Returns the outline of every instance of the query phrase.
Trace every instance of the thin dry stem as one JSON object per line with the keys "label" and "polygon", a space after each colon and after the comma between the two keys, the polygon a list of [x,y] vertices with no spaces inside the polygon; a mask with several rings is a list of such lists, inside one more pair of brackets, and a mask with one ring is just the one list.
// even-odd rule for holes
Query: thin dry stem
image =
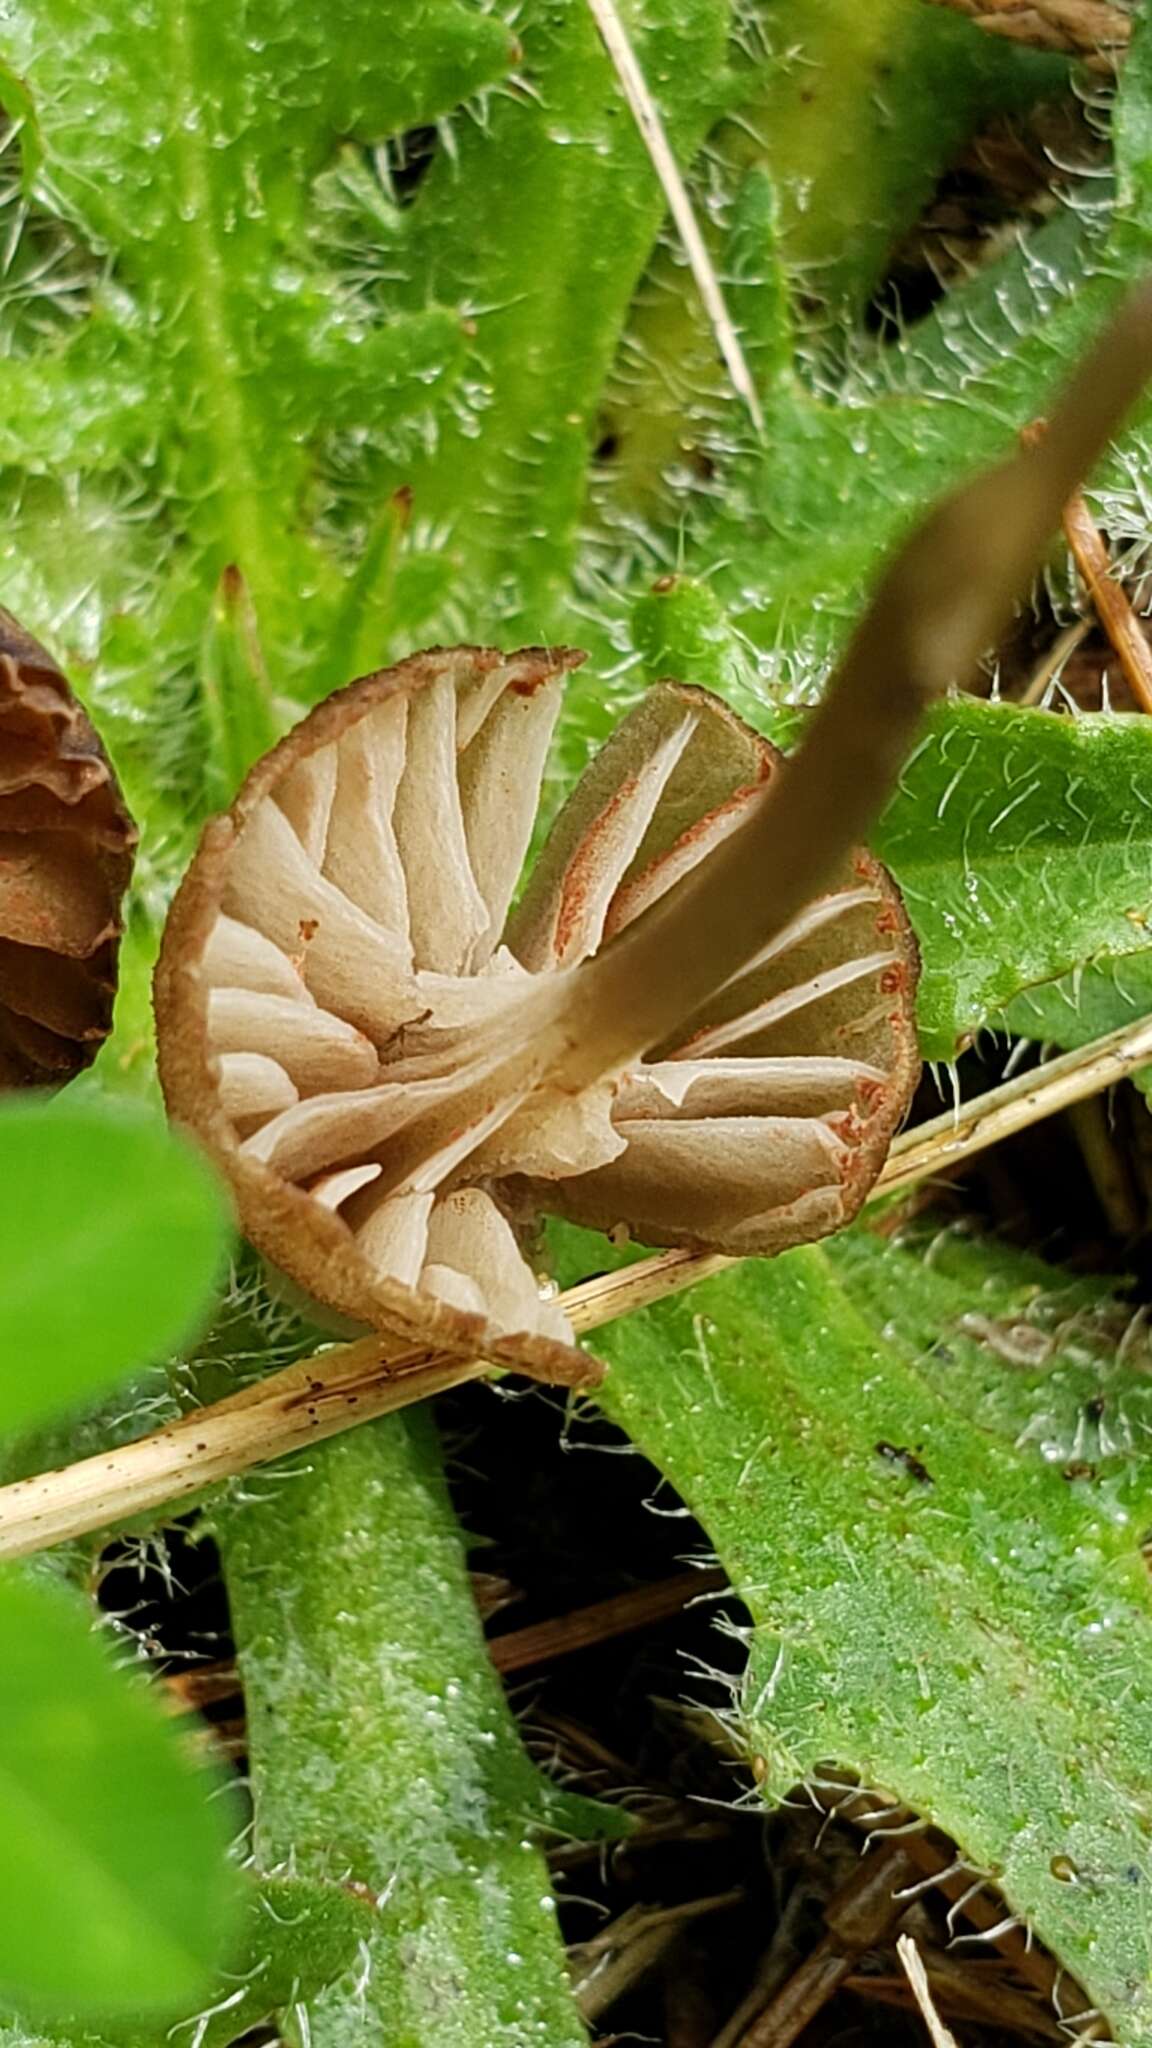
{"label": "thin dry stem", "polygon": [[1064,531],[1078,568],[1137,705],[1146,713],[1152,712],[1152,651],[1123,586],[1115,578],[1108,550],[1082,495],[1077,491],[1067,503],[1063,517]]}
{"label": "thin dry stem", "polygon": [[955,2037],[942,2021],[937,2013],[924,1964],[914,1939],[906,1934],[901,1934],[896,1941],[897,1955],[908,1979],[912,1992],[928,2030],[934,2048],[957,2048]]}
{"label": "thin dry stem", "polygon": [[[328,1349],[134,1443],[0,1489],[0,1558],[27,1555],[193,1497],[208,1486],[484,1374],[491,1370],[485,1361],[423,1354],[390,1355],[385,1339],[369,1337]],[[1108,1035],[978,1098],[959,1115],[945,1115],[896,1141],[875,1193],[887,1193],[955,1169],[1002,1138],[1112,1085],[1152,1059],[1151,1019]],[[576,1331],[587,1331],[687,1288],[739,1262],[721,1255],[671,1251],[579,1284],[560,1298]]]}
{"label": "thin dry stem", "polygon": [[643,1586],[495,1638],[489,1644],[490,1657],[498,1670],[507,1675],[573,1653],[680,1613],[688,1605],[712,1592],[723,1591],[729,1583],[723,1571],[696,1569]]}
{"label": "thin dry stem", "polygon": [[614,0],[589,0],[589,5],[665,194],[719,350],[735,390],[743,401],[758,433],[763,432],[764,420],[759,398],[718,278],[657,107]]}
{"label": "thin dry stem", "polygon": [[1144,1018],[1136,1026],[1125,1026],[975,1099],[958,1114],[948,1113],[897,1140],[877,1185],[876,1194],[898,1190],[937,1173],[950,1171],[970,1157],[1031,1124],[1098,1093],[1152,1060],[1152,1018]]}
{"label": "thin dry stem", "polygon": [[1083,618],[1075,621],[1059,635],[1051,647],[1045,652],[1032,674],[1022,694],[1016,701],[1024,707],[1040,704],[1052,682],[1058,678],[1066,662],[1087,637],[1092,629],[1090,620]]}

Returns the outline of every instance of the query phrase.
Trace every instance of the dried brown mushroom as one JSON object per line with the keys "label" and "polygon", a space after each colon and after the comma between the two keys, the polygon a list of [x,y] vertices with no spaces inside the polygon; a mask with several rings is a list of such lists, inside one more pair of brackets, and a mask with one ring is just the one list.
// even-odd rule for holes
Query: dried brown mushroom
{"label": "dried brown mushroom", "polygon": [[948,7],[973,19],[980,28],[1009,40],[1041,49],[1083,56],[1094,69],[1109,70],[1129,44],[1133,23],[1127,11],[1108,0],[930,0],[930,4]]}
{"label": "dried brown mushroom", "polygon": [[232,1180],[247,1235],[312,1297],[348,1319],[422,1341],[477,1350],[550,1378],[588,1375],[556,1304],[542,1295],[522,1246],[541,1210],[631,1230],[649,1243],[771,1253],[838,1228],[854,1213],[878,1171],[917,1069],[912,1014],[915,950],[893,883],[867,853],[852,854],[828,888],[760,946],[742,940],[737,973],[720,971],[703,1003],[673,960],[654,1020],[614,1001],[610,1020],[585,1001],[590,961],[735,834],[768,793],[780,757],[714,696],[670,683],[650,690],[587,771],[558,818],[515,913],[507,916],[533,828],[545,758],[572,652],[461,648],[420,655],[329,698],[253,770],[229,815],[211,824],[171,914],[156,988],[162,1079],[172,1112],[199,1133]]}
{"label": "dried brown mushroom", "polygon": [[131,875],[136,833],[97,735],[55,663],[8,612],[0,610],[0,1088],[63,1083],[91,1061],[111,1026],[123,897]]}

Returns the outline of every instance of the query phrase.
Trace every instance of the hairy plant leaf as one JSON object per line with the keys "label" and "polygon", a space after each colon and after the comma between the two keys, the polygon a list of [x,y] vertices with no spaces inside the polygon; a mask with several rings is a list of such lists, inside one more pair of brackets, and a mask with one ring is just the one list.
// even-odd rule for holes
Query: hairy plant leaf
{"label": "hairy plant leaf", "polygon": [[[1114,185],[1096,164],[1068,177],[1055,215],[1023,231],[916,321],[892,323],[879,338],[851,322],[834,362],[817,346],[802,346],[790,374],[775,374],[764,390],[766,433],[757,440],[714,378],[699,394],[699,360],[685,340],[692,313],[666,292],[638,309],[636,362],[629,361],[611,423],[622,448],[640,450],[615,497],[607,486],[606,507],[615,533],[643,511],[644,562],[708,573],[735,626],[796,689],[817,695],[829,660],[859,612],[860,592],[917,509],[977,466],[1006,451],[1016,430],[1045,411],[1047,394],[1079,354],[1122,282],[1147,266],[1152,250],[1147,110],[1152,96],[1152,35],[1144,9],[1121,77],[1114,115]],[[806,110],[816,134],[851,71],[832,55],[836,0],[814,0],[801,31],[818,39],[836,83],[812,87],[803,61],[788,64],[782,49],[755,89],[772,97],[777,119],[738,139],[735,164],[770,165],[778,189],[787,192],[791,164],[772,157],[775,135],[791,134],[804,152]],[[1115,460],[1101,466],[1098,493],[1110,530],[1127,539],[1146,529],[1147,408],[1127,430]],[[843,32],[878,37],[877,61],[909,37],[960,37],[956,49],[979,42],[979,32],[932,9],[867,9],[867,24]],[[939,104],[898,61],[879,91],[906,133]],[[727,227],[738,251],[739,172],[709,191],[709,217]],[[820,268],[796,278],[793,304],[820,308]],[[867,187],[855,179],[846,198],[830,195],[810,215],[818,239],[824,212],[852,206]],[[787,207],[759,274],[788,259]],[[1024,79],[1010,69],[1004,90],[1026,96]],[[671,415],[653,447],[652,409]],[[843,133],[871,117],[862,107],[843,119]],[[853,250],[871,245],[866,227],[853,238]],[[904,224],[889,216],[891,249]],[[947,63],[941,40],[932,61]]]}
{"label": "hairy plant leaf", "polygon": [[1059,89],[1063,66],[1041,58],[1021,61],[946,14],[942,19],[904,0],[878,0],[862,9],[850,0],[770,0],[761,17],[771,60],[749,50],[751,77],[739,111],[744,139],[726,138],[741,159],[762,155],[781,192],[780,230],[785,262],[804,278],[806,293],[820,301],[820,318],[849,309],[858,318],[902,230],[914,222],[942,169],[952,162],[971,129],[994,113],[1015,110],[1040,91]]}
{"label": "hairy plant leaf", "polygon": [[[1012,1032],[1069,1051],[1115,1030],[1135,1027],[1152,1012],[1152,953],[1136,952],[1087,966],[1025,992],[1007,1006],[1000,1021]],[[1133,1083],[1152,1099],[1152,1066],[1140,1068],[1132,1076]]]}
{"label": "hairy plant leaf", "polygon": [[1139,717],[1091,716],[1072,720],[1006,706],[965,700],[942,707],[934,716],[876,833],[876,847],[900,883],[924,955],[918,1017],[927,1058],[949,1058],[982,1024],[1024,990],[1101,955],[1131,953],[1144,941],[1152,906],[1152,726]]}
{"label": "hairy plant leaf", "polygon": [[227,1245],[226,1201],[204,1160],[155,1117],[70,1098],[52,1104],[6,1101],[0,1106],[3,1263],[0,1269],[0,1430],[14,1431],[92,1399],[131,1370],[165,1355],[185,1337],[209,1305]]}
{"label": "hairy plant leaf", "polygon": [[[288,1863],[305,1878],[350,1878],[379,1898],[379,1913],[361,1965],[307,2004],[306,2021],[286,2015],[289,2034],[324,2048],[362,2038],[371,2024],[396,2048],[538,2048],[577,2048],[586,2038],[570,1998],[539,1836],[572,1830],[570,1811],[528,1761],[487,1654],[428,1414],[415,1413],[326,1444],[286,1469],[273,1517],[260,1494],[237,1487],[215,1513],[224,1546],[246,1698],[256,1807],[255,1854],[265,1869]],[[627,1831],[627,1818],[598,1810],[601,1825]]]}
{"label": "hairy plant leaf", "polygon": [[[220,659],[212,624],[219,578],[233,569],[246,580],[265,649],[288,679],[322,636],[342,590],[344,539],[330,510],[336,474],[356,493],[392,428],[427,415],[460,368],[463,338],[460,309],[382,307],[368,277],[341,270],[338,227],[316,239],[317,182],[342,137],[374,144],[507,73],[516,44],[500,19],[453,0],[431,0],[395,16],[352,0],[313,22],[284,0],[265,0],[225,19],[196,4],[113,4],[97,18],[71,0],[54,0],[50,20],[20,5],[7,11],[0,35],[7,60],[23,76],[52,167],[36,185],[37,210],[72,233],[72,323],[21,351],[6,412],[6,460],[57,479],[78,473],[90,481],[91,523],[106,530],[117,518],[124,483],[96,481],[108,467],[131,476],[135,534],[107,553],[63,642],[80,662],[99,656],[95,694],[121,721],[126,769],[151,737],[153,771],[166,748],[170,775],[196,795],[201,673],[235,723],[234,751],[259,727],[257,693]],[[25,556],[34,566],[33,610],[64,622],[78,564],[39,542],[38,513],[52,494],[43,487],[21,523]],[[165,706],[149,701],[143,732],[134,712],[158,629],[168,640]],[[326,552],[312,528],[326,521],[333,544]],[[149,564],[163,551],[166,574],[157,581]],[[174,546],[167,507],[181,509]],[[46,273],[40,292],[51,303],[54,274]]]}
{"label": "hairy plant leaf", "polygon": [[632,609],[631,632],[649,681],[690,677],[693,683],[712,689],[785,751],[797,740],[807,709],[778,699],[761,684],[756,648],[734,628],[709,583],[680,576],[662,576]]}
{"label": "hairy plant leaf", "polygon": [[[437,279],[441,293],[492,308],[480,321],[471,352],[469,399],[430,454],[410,472],[417,522],[398,586],[398,606],[414,630],[427,632],[438,618],[469,639],[496,616],[505,635],[521,628],[540,638],[544,624],[566,616],[602,390],[637,283],[665,212],[665,199],[601,45],[587,0],[561,0],[526,10],[521,29],[536,104],[496,103],[488,130],[461,133],[457,165],[442,158],[432,167],[413,213],[408,255],[417,296],[423,274]],[[664,120],[675,150],[689,159],[731,90],[726,68],[729,10],[724,0],[653,0],[635,26],[636,57],[657,86]]]}
{"label": "hairy plant leaf", "polygon": [[[328,640],[348,641],[346,600],[355,600],[354,639],[381,661],[394,634],[444,634],[466,603],[465,638],[509,630],[517,607],[541,639],[566,599],[601,384],[665,203],[584,0],[528,8],[521,23],[525,85],[493,95],[481,121],[459,120],[427,160],[422,142],[397,143],[387,175],[362,146],[423,127],[511,69],[520,52],[502,21],[469,5],[429,0],[419,10],[352,0],[310,25],[287,0],[267,0],[224,23],[201,5],[117,0],[97,18],[71,0],[51,0],[49,16],[17,0],[0,27],[0,53],[21,79],[53,168],[36,186],[41,216],[74,237],[72,322],[22,351],[7,413],[7,461],[32,473],[87,479],[94,526],[118,520],[122,493],[103,473],[127,462],[136,481],[122,545],[84,559],[86,600],[78,611],[77,559],[44,530],[68,510],[44,487],[21,506],[12,600],[91,663],[103,722],[125,759],[147,746],[196,797],[204,640],[219,576],[233,565],[246,579],[269,672],[297,699],[329,689]],[[727,0],[658,0],[637,46],[662,75],[662,108],[677,145],[692,150],[724,96]],[[377,521],[399,487],[412,490],[415,510],[404,562],[360,578],[377,545]],[[147,690],[157,632],[170,648],[162,731]],[[237,725],[251,724],[242,686],[232,699]],[[158,584],[148,561],[163,549],[166,575]],[[101,119],[93,120],[92,78],[101,79]],[[144,726],[131,709],[144,690]]]}
{"label": "hairy plant leaf", "polygon": [[[913,0],[884,0],[863,9],[850,0],[769,0],[734,23],[732,114],[714,130],[699,181],[698,206],[752,368],[772,416],[762,449],[750,449],[698,298],[684,287],[681,252],[672,237],[661,246],[637,303],[603,417],[613,443],[611,463],[596,485],[597,501],[613,521],[685,511],[701,535],[724,510],[724,494],[708,488],[717,459],[727,476],[735,444],[748,454],[740,474],[762,471],[766,488],[793,492],[807,480],[818,499],[832,482],[828,460],[803,481],[779,460],[794,431],[818,448],[824,423],[835,432],[830,406],[816,405],[793,373],[793,359],[819,362],[822,398],[862,346],[859,324],[894,250],[973,129],[1058,87],[1063,66],[1033,59]],[[787,546],[788,523],[769,519],[757,536],[758,568],[744,551],[754,587],[770,589],[779,576],[778,548]],[[823,509],[837,543],[847,536],[836,503]],[[806,630],[799,615],[786,625],[789,639]],[[856,481],[843,474],[841,493]]]}
{"label": "hairy plant leaf", "polygon": [[152,1703],[116,1672],[69,1595],[6,1572],[0,1579],[0,1707],[5,1733],[0,1774],[0,2002],[45,2011],[85,2008],[95,2016],[127,2011],[171,2013],[204,1993],[229,1930],[232,1889],[224,1862],[229,1820],[214,1777],[191,1768],[179,1754],[177,1735]]}
{"label": "hairy plant leaf", "polygon": [[598,1335],[612,1370],[599,1398],[699,1516],[754,1618],[747,1672],[732,1717],[773,1798],[827,1762],[851,1769],[944,1827],[1100,2003],[1128,2048],[1152,2042],[1146,1934],[1152,1851],[1152,1593],[1140,1547],[1152,1504],[1147,1464],[1147,1342],[1118,1351],[1125,1318],[1083,1288],[988,1244],[967,1248],[958,1270],[863,1234],[736,1270]]}

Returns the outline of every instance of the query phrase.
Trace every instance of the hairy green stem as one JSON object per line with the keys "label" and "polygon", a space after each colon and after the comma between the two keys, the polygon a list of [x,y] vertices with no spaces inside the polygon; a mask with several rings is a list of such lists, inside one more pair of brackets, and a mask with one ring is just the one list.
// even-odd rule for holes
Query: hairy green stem
{"label": "hairy green stem", "polygon": [[444,1483],[434,1425],[426,1411],[385,1420],[278,1468],[274,1487],[235,1488],[218,1518],[247,1703],[258,1866],[366,1887],[378,1898],[379,1919],[359,1965],[284,2021],[290,2032],[322,2048],[582,2048],[586,2038],[568,1990],[546,1866],[534,1834],[547,1808],[547,1787],[526,1758],[487,1652],[468,1582],[464,1548]]}

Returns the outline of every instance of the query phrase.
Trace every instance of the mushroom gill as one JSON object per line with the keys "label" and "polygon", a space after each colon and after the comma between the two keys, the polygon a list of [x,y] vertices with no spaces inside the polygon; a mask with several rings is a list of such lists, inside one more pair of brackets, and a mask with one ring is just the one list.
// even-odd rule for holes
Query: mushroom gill
{"label": "mushroom gill", "polygon": [[233,1182],[243,1229],[271,1261],[330,1312],[411,1343],[477,1352],[545,1378],[586,1380],[594,1370],[524,1256],[541,1210],[631,1231],[650,1244],[771,1253],[838,1228],[856,1211],[877,1173],[918,1071],[912,1015],[916,951],[893,883],[865,852],[842,859],[816,896],[775,915],[776,892],[748,872],[734,934],[708,908],[643,959],[658,905],[677,919],[687,888],[769,803],[780,757],[709,692],[671,683],[651,688],[592,763],[562,810],[512,915],[566,673],[583,658],[566,650],[461,648],[428,652],[353,684],[317,708],[252,770],[229,814],[210,823],[169,917],[157,979],[160,1073],[171,1112],[198,1133]]}
{"label": "mushroom gill", "polygon": [[130,879],[137,835],[96,733],[52,659],[9,613],[0,609],[0,1088],[61,1084],[90,1062],[111,1027],[123,896]]}

